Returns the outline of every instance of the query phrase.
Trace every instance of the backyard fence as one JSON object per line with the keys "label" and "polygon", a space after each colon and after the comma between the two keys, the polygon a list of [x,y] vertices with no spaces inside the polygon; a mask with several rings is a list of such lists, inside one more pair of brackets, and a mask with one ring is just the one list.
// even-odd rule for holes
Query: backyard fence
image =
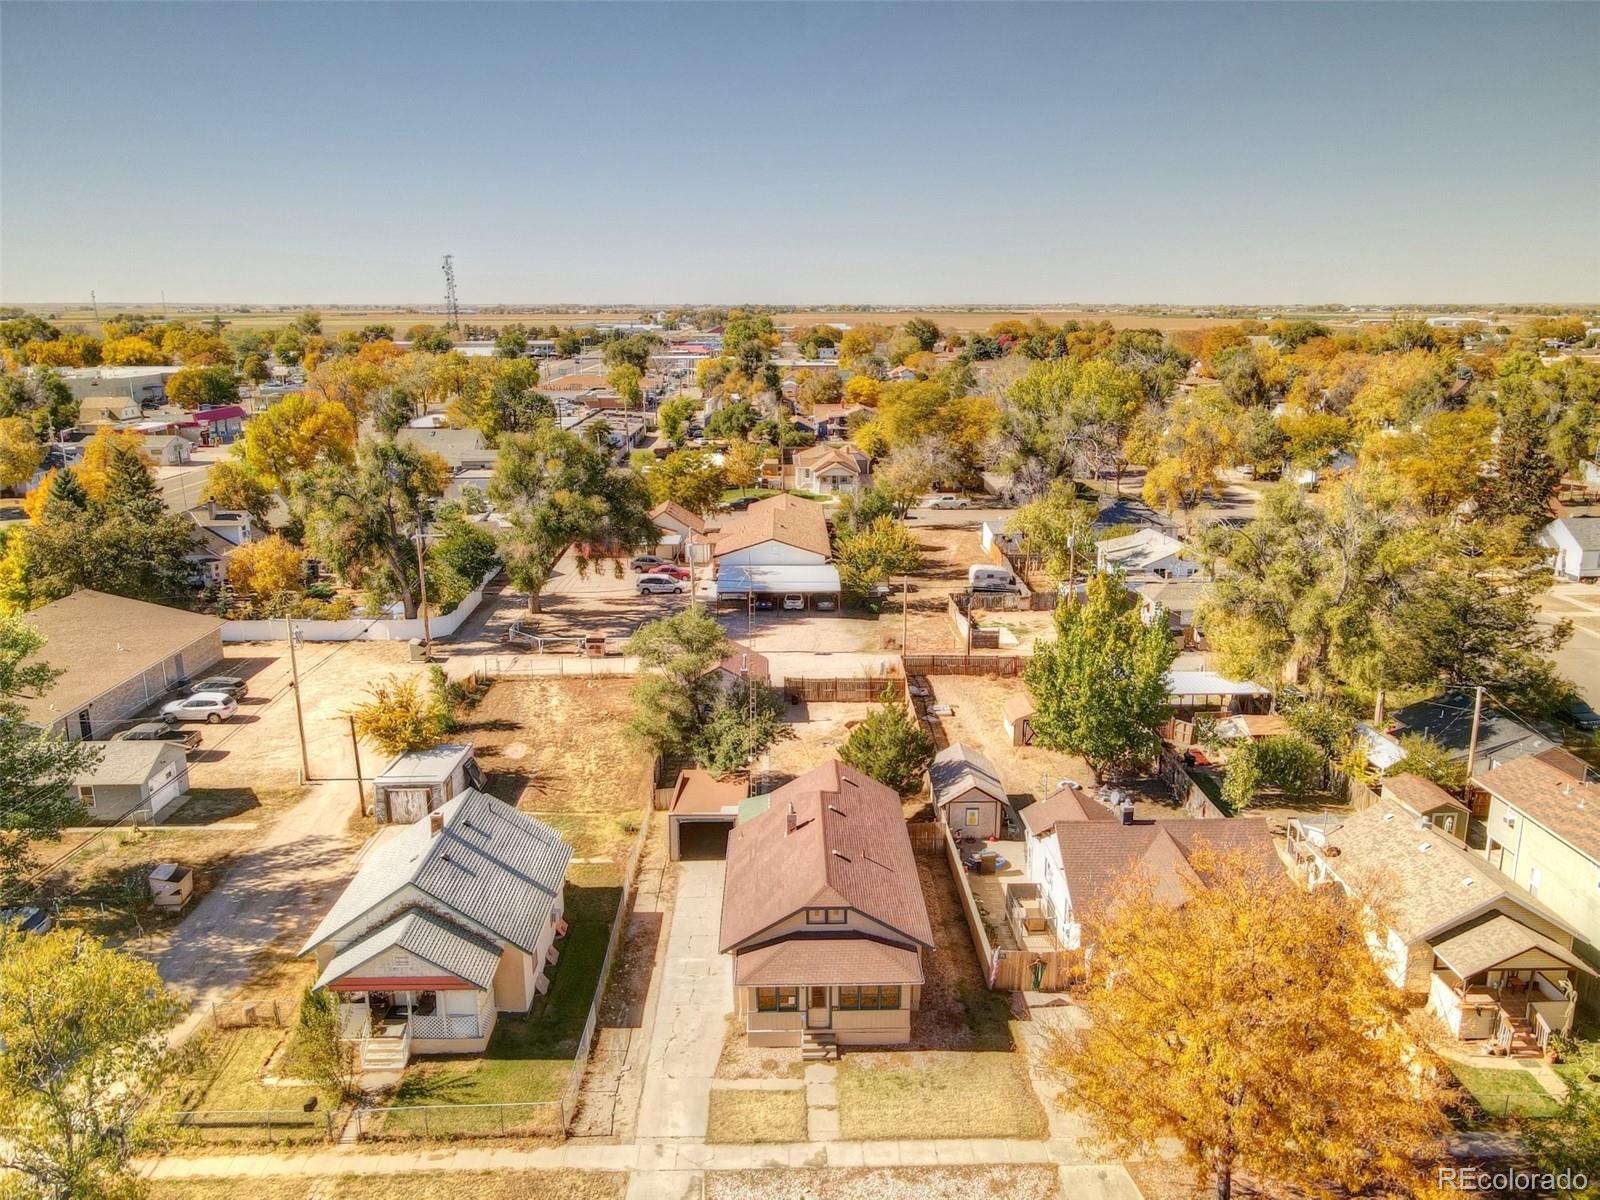
{"label": "backyard fence", "polygon": [[991,990],[1025,990],[1058,991],[1075,985],[1084,979],[1082,955],[1066,950],[1019,950],[996,947],[989,937],[986,924],[968,880],[959,849],[948,827],[943,822],[908,822],[914,848],[925,852],[940,851],[951,874],[975,952],[985,971],[987,984]]}
{"label": "backyard fence", "polygon": [[337,1114],[332,1111],[306,1111],[302,1109],[254,1109],[240,1110],[212,1109],[171,1113],[164,1117],[175,1141],[236,1143],[241,1142],[296,1143],[334,1141],[337,1135]]}
{"label": "backyard fence", "polygon": [[1226,818],[1227,814],[1215,803],[1189,771],[1180,755],[1163,742],[1158,759],[1158,775],[1170,789],[1187,816],[1196,819]]}
{"label": "backyard fence", "polygon": [[905,682],[903,678],[886,676],[829,678],[789,676],[785,678],[781,689],[790,704],[812,702],[857,702],[868,703],[880,701],[887,689],[894,697],[903,698],[905,694]]}
{"label": "backyard fence", "polygon": [[998,627],[981,628],[964,609],[961,602],[964,597],[959,594],[952,594],[947,599],[947,614],[958,637],[964,641],[969,649],[999,649],[1001,632]]}
{"label": "backyard fence", "polygon": [[210,1004],[209,1020],[216,1029],[229,1029],[247,1027],[265,1027],[284,1028],[284,1023],[279,1001],[275,999],[216,1001]]}
{"label": "backyard fence", "polygon": [[500,654],[472,656],[452,656],[446,668],[450,678],[461,681],[480,681],[539,678],[571,678],[638,675],[639,667],[636,659],[611,657],[604,658],[530,654]]}
{"label": "backyard fence", "polygon": [[1377,803],[1380,798],[1378,793],[1361,781],[1330,767],[1328,771],[1328,787],[1330,792],[1350,805],[1353,812],[1359,812]]}
{"label": "backyard fence", "polygon": [[989,655],[975,657],[961,654],[936,654],[932,655],[907,655],[902,658],[904,672],[908,676],[963,675],[1015,678],[1021,676],[1028,660],[1024,657]]}

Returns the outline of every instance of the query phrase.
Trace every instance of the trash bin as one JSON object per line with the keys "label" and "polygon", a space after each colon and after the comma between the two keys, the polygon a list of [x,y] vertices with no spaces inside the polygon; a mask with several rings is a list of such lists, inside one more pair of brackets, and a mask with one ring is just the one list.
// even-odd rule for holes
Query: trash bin
{"label": "trash bin", "polygon": [[418,638],[411,638],[408,644],[410,661],[415,662],[425,661],[427,657],[424,650],[422,639]]}

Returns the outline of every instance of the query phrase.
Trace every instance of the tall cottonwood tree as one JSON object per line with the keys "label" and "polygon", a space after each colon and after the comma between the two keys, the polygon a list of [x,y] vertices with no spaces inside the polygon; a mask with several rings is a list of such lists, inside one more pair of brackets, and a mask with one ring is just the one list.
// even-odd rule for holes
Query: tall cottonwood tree
{"label": "tall cottonwood tree", "polygon": [[1098,573],[1089,579],[1083,604],[1058,606],[1055,619],[1057,638],[1037,645],[1024,677],[1035,706],[1032,722],[1036,744],[1083,757],[1097,775],[1147,764],[1159,748],[1158,728],[1170,714],[1166,674],[1177,652],[1163,612],[1147,625],[1120,574]]}
{"label": "tall cottonwood tree", "polygon": [[1405,1024],[1408,1007],[1368,948],[1364,913],[1336,886],[1303,891],[1276,864],[1202,848],[1189,860],[1195,874],[1175,900],[1148,875],[1130,875],[1113,904],[1090,914],[1082,932],[1094,983],[1079,996],[1086,1023],[1057,1037],[1049,1063],[1065,1085],[1060,1100],[1085,1115],[1096,1133],[1119,1155],[1155,1156],[1171,1143],[1221,1200],[1229,1200],[1239,1174],[1276,1194],[1412,1196],[1428,1192],[1445,1149],[1444,1091]]}

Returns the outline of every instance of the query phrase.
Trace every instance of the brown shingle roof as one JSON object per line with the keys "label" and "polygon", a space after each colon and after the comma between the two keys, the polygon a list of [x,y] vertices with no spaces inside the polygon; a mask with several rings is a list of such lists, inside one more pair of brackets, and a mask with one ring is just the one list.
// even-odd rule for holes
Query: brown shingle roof
{"label": "brown shingle roof", "polygon": [[705,520],[675,502],[667,501],[657,505],[651,509],[648,515],[654,521],[664,516],[669,517],[694,532],[703,534],[706,529]]}
{"label": "brown shingle roof", "polygon": [[830,556],[831,548],[824,511],[819,504],[785,494],[765,498],[751,506],[745,513],[724,525],[717,533],[714,545],[714,555],[720,556],[768,541],[775,541],[818,554],[826,559]]}
{"label": "brown shingle roof", "polygon": [[1265,819],[1241,817],[1222,820],[1175,820],[1129,825],[1095,822],[1061,824],[1055,828],[1072,907],[1077,911],[1111,905],[1130,875],[1140,871],[1152,877],[1158,897],[1174,903],[1182,899],[1185,887],[1197,879],[1188,859],[1202,846],[1220,853],[1237,851],[1259,856],[1265,862],[1279,862]]}
{"label": "brown shingle roof", "polygon": [[681,770],[677,780],[670,809],[672,813],[705,815],[737,812],[738,806],[748,796],[748,785],[743,782],[718,780],[707,771],[697,768]]}
{"label": "brown shingle roof", "polygon": [[1351,816],[1327,835],[1321,857],[1336,876],[1355,894],[1383,904],[1389,925],[1408,943],[1438,935],[1505,900],[1535,912],[1559,928],[1571,931],[1571,927],[1513,881],[1433,828],[1417,829],[1418,818],[1392,800],[1380,797],[1378,802]]}
{"label": "brown shingle roof", "polygon": [[166,659],[219,629],[223,622],[216,617],[85,589],[25,614],[22,619],[48,638],[38,657],[64,672],[52,688],[41,697],[23,701],[28,720],[45,726],[66,717],[121,683],[163,663]]}
{"label": "brown shingle roof", "polygon": [[1412,773],[1403,773],[1385,778],[1382,783],[1382,791],[1417,814],[1425,816],[1444,809],[1461,812],[1469,812],[1467,807],[1437,784]]}
{"label": "brown shingle roof", "polygon": [[1019,814],[1028,831],[1037,837],[1049,832],[1060,822],[1119,822],[1118,814],[1077,789],[1063,787],[1044,799],[1022,809]]}
{"label": "brown shingle roof", "polygon": [[[729,951],[808,906],[848,906],[923,945],[932,946],[932,932],[899,796],[893,790],[839,761],[829,761],[771,793],[769,810],[737,826],[729,837],[719,948]],[[795,811],[795,830],[787,829],[790,805]]]}
{"label": "brown shingle roof", "polygon": [[870,467],[870,459],[862,452],[850,446],[827,444],[821,444],[797,451],[793,454],[793,462],[798,467],[806,467],[814,471],[819,471],[831,465],[841,465],[859,475],[867,473]]}
{"label": "brown shingle roof", "polygon": [[748,673],[748,678],[754,681],[765,682],[770,679],[770,664],[767,658],[740,643],[734,642],[730,653],[720,661],[714,669],[726,672],[736,677],[741,677]]}
{"label": "brown shingle roof", "polygon": [[1600,861],[1600,786],[1579,781],[1537,756],[1530,755],[1512,760],[1474,777],[1476,783],[1591,858]]}
{"label": "brown shingle roof", "polygon": [[1569,950],[1508,916],[1498,915],[1434,945],[1434,953],[1464,980],[1516,957],[1533,952],[1541,953],[1554,960],[1549,966],[1564,966],[1594,974],[1594,969]]}
{"label": "brown shingle roof", "polygon": [[739,986],[782,986],[840,984],[921,984],[924,979],[918,950],[859,936],[796,934],[779,941],[738,952],[735,957],[735,983]]}

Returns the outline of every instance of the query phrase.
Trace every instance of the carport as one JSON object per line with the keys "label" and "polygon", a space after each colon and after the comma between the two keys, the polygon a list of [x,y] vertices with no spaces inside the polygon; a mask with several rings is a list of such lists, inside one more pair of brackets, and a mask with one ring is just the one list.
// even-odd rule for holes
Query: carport
{"label": "carport", "polygon": [[776,564],[766,565],[724,564],[719,567],[716,583],[718,600],[742,600],[751,595],[771,595],[781,597],[785,595],[796,594],[806,597],[808,609],[818,597],[831,598],[837,608],[841,600],[841,584],[837,569],[832,564]]}
{"label": "carport", "polygon": [[747,798],[747,784],[736,781],[718,781],[709,772],[695,768],[681,771],[675,785],[668,818],[670,856],[672,860],[725,858],[727,837],[738,820],[740,804]]}

